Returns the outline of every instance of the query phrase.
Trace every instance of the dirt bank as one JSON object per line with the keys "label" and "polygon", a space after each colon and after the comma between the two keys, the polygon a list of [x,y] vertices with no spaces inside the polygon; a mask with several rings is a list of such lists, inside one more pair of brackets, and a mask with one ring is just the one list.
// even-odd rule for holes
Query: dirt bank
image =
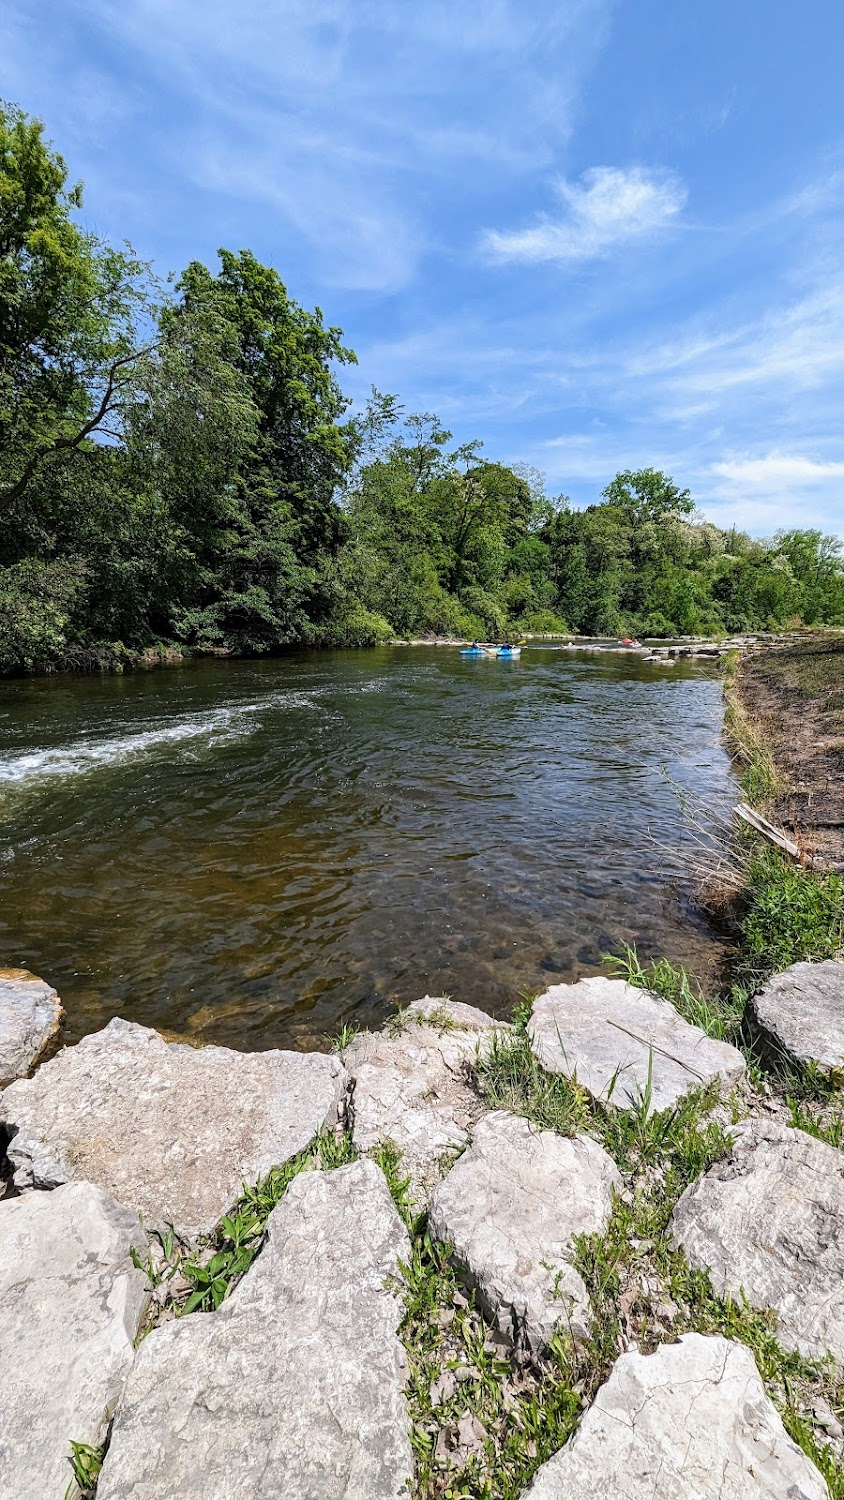
{"label": "dirt bank", "polygon": [[759,644],[745,653],[737,669],[733,689],[756,734],[771,756],[778,784],[765,809],[771,820],[790,831],[817,863],[844,869],[844,632],[807,636],[782,644]]}

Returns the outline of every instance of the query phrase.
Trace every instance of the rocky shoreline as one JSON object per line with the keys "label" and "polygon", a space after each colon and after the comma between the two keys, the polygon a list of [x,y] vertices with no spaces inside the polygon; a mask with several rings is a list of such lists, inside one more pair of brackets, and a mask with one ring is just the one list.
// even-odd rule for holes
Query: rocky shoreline
{"label": "rocky shoreline", "polygon": [[[62,1019],[56,992],[22,970],[0,975],[0,1110],[10,1186],[0,1208],[0,1494],[22,1500],[97,1494],[97,1500],[395,1500],[415,1494],[570,1500],[599,1487],[626,1500],[837,1496],[844,1439],[836,1414],[844,1362],[844,1160],[837,1102],[844,1048],[844,962],[796,965],[754,1000],[754,1024],[781,1072],[762,1076],[743,1051],[683,1018],[668,1001],[617,979],[553,986],[509,1025],[450,999],[424,997],[378,1032],[347,1036],[330,1054],[193,1048],[121,1019],[37,1065]],[[795,1115],[791,1092],[808,1070],[825,1103]]]}

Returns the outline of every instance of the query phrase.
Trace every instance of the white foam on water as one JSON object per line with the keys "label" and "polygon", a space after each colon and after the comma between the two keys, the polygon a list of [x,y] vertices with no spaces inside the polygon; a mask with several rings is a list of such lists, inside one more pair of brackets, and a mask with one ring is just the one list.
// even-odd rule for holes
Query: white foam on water
{"label": "white foam on water", "polygon": [[239,739],[254,733],[260,724],[256,716],[263,711],[277,707],[317,707],[307,692],[274,693],[257,702],[223,706],[209,711],[190,714],[175,722],[159,721],[142,730],[102,739],[82,738],[68,745],[28,750],[18,755],[0,759],[0,788],[19,788],[33,782],[77,776],[99,768],[116,766],[168,747],[190,746],[191,742],[204,742],[203,748]]}

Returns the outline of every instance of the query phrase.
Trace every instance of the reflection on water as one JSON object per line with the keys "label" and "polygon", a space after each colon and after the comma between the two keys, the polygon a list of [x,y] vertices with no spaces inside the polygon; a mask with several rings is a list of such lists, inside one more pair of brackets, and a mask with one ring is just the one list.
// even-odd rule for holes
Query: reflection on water
{"label": "reflection on water", "polygon": [[377,1025],[394,1002],[441,992],[504,1014],[518,992],[597,970],[602,952],[628,942],[700,968],[717,951],[711,933],[690,913],[648,829],[676,845],[682,837],[675,787],[717,807],[727,807],[734,787],[720,740],[721,684],[709,667],[648,667],[639,658],[531,648],[517,661],[470,660],[446,649],[384,648],[368,652],[303,653],[274,662],[211,662],[126,677],[5,683],[0,688],[0,957],[5,965],[27,965],[56,985],[68,1009],[71,1038],[103,1025],[113,1014],[237,1046],[318,1045],[345,1020]]}

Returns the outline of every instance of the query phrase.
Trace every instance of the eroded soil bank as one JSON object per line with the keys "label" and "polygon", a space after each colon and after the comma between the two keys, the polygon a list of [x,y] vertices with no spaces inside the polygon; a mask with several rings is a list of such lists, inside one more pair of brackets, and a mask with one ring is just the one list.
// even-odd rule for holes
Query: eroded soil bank
{"label": "eroded soil bank", "polygon": [[737,668],[733,688],[743,710],[770,756],[777,779],[772,796],[765,801],[768,817],[791,833],[809,856],[819,864],[844,870],[844,632],[822,633],[783,643],[760,643],[745,652]]}

